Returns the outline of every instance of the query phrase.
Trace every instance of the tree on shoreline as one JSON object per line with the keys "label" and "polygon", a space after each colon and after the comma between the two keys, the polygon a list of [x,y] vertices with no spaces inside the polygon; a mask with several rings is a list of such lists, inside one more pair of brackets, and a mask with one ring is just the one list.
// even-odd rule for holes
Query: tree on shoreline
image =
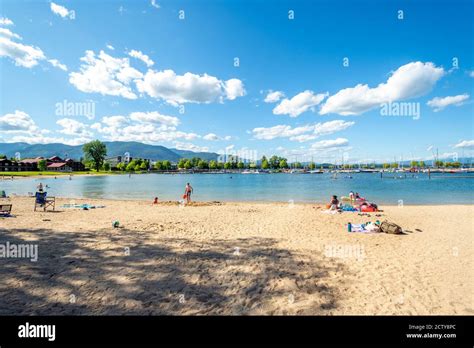
{"label": "tree on shoreline", "polygon": [[105,144],[98,140],[95,140],[90,142],[83,145],[83,149],[84,155],[86,161],[92,162],[97,172],[99,172],[104,162],[105,158],[107,154],[107,149]]}
{"label": "tree on shoreline", "polygon": [[47,161],[43,159],[39,161],[38,162],[38,169],[41,171],[45,171],[47,168]]}

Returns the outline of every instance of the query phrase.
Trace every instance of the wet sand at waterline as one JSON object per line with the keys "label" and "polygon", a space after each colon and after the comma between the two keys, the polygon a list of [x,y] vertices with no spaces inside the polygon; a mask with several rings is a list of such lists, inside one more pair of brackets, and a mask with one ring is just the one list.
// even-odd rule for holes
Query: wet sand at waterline
{"label": "wet sand at waterline", "polygon": [[[33,263],[28,259],[0,258],[0,315],[42,314],[103,315],[121,314],[156,315],[257,315],[406,314],[473,314],[473,245],[474,205],[418,206],[382,206],[382,216],[360,216],[356,213],[324,214],[322,205],[277,203],[196,203],[185,207],[172,202],[155,205],[141,201],[93,200],[75,200],[76,204],[88,203],[106,207],[87,210],[61,208],[63,204],[71,203],[70,199],[57,199],[55,212],[33,211],[34,198],[16,197],[0,202],[13,205],[13,217],[0,218],[0,244],[38,244],[38,261]],[[346,222],[359,223],[377,220],[395,222],[408,232],[403,235],[347,233]],[[113,220],[119,220],[121,228],[112,228]]]}

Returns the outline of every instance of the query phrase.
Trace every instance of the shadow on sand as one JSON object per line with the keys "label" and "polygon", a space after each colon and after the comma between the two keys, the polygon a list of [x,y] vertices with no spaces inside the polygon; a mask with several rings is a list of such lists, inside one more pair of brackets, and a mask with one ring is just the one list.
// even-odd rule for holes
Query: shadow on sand
{"label": "shadow on sand", "polygon": [[38,262],[32,262],[28,259],[0,258],[0,315],[182,315],[232,315],[305,314],[320,315],[329,314],[337,308],[340,283],[329,276],[329,272],[342,271],[345,266],[321,255],[295,252],[279,248],[277,240],[266,238],[253,238],[229,240],[212,240],[202,241],[172,238],[159,238],[149,232],[143,233],[122,228],[89,232],[79,231],[59,232],[46,229],[26,229],[0,230],[0,244],[38,244]]}

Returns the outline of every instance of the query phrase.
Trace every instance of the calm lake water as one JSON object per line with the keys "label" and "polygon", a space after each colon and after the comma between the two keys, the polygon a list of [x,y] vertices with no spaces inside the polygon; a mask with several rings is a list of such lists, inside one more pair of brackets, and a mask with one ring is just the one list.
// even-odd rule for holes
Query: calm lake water
{"label": "calm lake water", "polygon": [[200,201],[274,201],[287,202],[291,200],[295,202],[327,202],[332,194],[345,197],[352,190],[371,201],[381,204],[397,205],[399,200],[403,200],[403,204],[474,204],[474,174],[432,174],[429,180],[427,174],[408,174],[405,179],[403,174],[385,173],[382,180],[379,173],[352,173],[350,178],[343,174],[338,174],[338,179],[332,179],[332,173],[320,174],[182,174],[170,175],[159,174],[125,175],[97,176],[73,176],[71,181],[67,176],[40,178],[5,180],[0,180],[0,190],[4,190],[9,194],[26,195],[30,192],[35,192],[37,186],[40,182],[50,187],[45,190],[52,196],[74,198],[96,198],[152,200],[156,195],[161,200],[180,200],[186,183],[190,182],[194,189],[193,199]]}

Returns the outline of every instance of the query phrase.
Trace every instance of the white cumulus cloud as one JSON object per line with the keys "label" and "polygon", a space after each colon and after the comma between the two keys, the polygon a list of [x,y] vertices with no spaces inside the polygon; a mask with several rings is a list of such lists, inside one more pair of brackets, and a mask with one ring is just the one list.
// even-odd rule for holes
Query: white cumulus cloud
{"label": "white cumulus cloud", "polygon": [[277,115],[282,115],[286,114],[292,117],[296,117],[310,109],[320,104],[328,94],[326,93],[318,94],[314,94],[314,91],[307,90],[296,95],[292,99],[285,98],[273,109],[273,113]]}
{"label": "white cumulus cloud", "polygon": [[51,65],[60,69],[64,71],[66,71],[68,70],[66,65],[61,63],[56,59],[49,59],[48,61]]}
{"label": "white cumulus cloud", "polygon": [[348,122],[341,120],[335,120],[322,123],[310,124],[294,128],[288,125],[279,125],[267,128],[263,127],[254,128],[252,131],[255,139],[266,140],[271,140],[277,138],[289,138],[290,141],[304,142],[315,139],[321,136],[328,135],[344,130],[354,125],[354,122]]}
{"label": "white cumulus cloud", "polygon": [[155,111],[153,112],[132,112],[130,115],[130,119],[134,121],[140,121],[138,122],[148,123],[161,124],[169,126],[173,126],[175,127],[179,125],[180,121],[177,117],[171,116],[163,115]]}
{"label": "white cumulus cloud", "polygon": [[436,97],[427,102],[427,105],[433,108],[434,111],[437,112],[442,110],[446,107],[450,105],[460,106],[461,105],[470,97],[469,94],[461,94],[463,95],[450,96],[439,98],[441,97]]}
{"label": "white cumulus cloud", "polygon": [[13,21],[8,18],[4,17],[1,17],[0,20],[0,25],[5,26],[9,26],[14,24]]}
{"label": "white cumulus cloud", "polygon": [[366,84],[359,84],[355,87],[343,89],[334,95],[330,96],[321,107],[320,114],[336,113],[342,115],[357,115],[379,106],[384,103],[393,102],[399,100],[418,97],[429,92],[440,78],[446,74],[442,67],[437,67],[431,62],[424,63],[419,61],[409,63],[400,67],[388,78],[387,82],[379,84],[376,88],[371,88]]}
{"label": "white cumulus cloud", "polygon": [[231,100],[235,100],[236,98],[244,96],[246,93],[242,81],[238,79],[233,78],[226,81],[225,80],[224,86],[226,97],[227,99]]}
{"label": "white cumulus cloud", "polygon": [[342,138],[336,138],[338,139],[330,140],[323,140],[312,144],[311,147],[313,149],[321,149],[338,148],[347,146],[349,143],[348,139]]}
{"label": "white cumulus cloud", "polygon": [[[17,40],[22,40],[21,36],[6,28],[0,28],[0,57],[6,57],[11,59],[15,64],[15,65],[27,68],[31,68],[37,65],[42,61],[46,60],[47,58],[43,51],[38,47],[17,42]],[[65,65],[60,63],[57,59],[50,59],[48,60],[53,66],[63,70],[67,69]]]}
{"label": "white cumulus cloud", "polygon": [[79,72],[71,72],[69,75],[69,81],[78,89],[87,93],[99,93],[103,95],[120,96],[129,99],[136,99],[137,95],[132,90],[130,83],[144,76],[141,72],[131,67],[128,58],[115,58],[101,51],[97,57],[93,51],[87,50],[85,56],[81,58],[82,64]]}
{"label": "white cumulus cloud", "polygon": [[62,127],[62,130],[59,132],[67,135],[78,136],[82,137],[89,138],[93,135],[92,134],[88,129],[87,125],[76,120],[67,118],[59,119],[56,123]]}
{"label": "white cumulus cloud", "polygon": [[209,133],[203,136],[203,138],[204,140],[213,141],[227,140],[231,140],[232,137],[230,136],[226,136],[222,137],[217,135],[214,133]]}
{"label": "white cumulus cloud", "polygon": [[352,121],[334,120],[330,121],[316,124],[315,127],[314,133],[320,136],[332,134],[336,132],[338,132],[348,128],[354,125],[356,123]]}
{"label": "white cumulus cloud", "polygon": [[283,92],[279,91],[269,91],[264,100],[265,103],[273,103],[277,102],[282,98],[285,96]]}
{"label": "white cumulus cloud", "polygon": [[178,75],[172,70],[156,71],[152,70],[148,70],[144,77],[136,82],[139,91],[157,99],[161,99],[172,105],[177,105],[185,103],[210,103],[223,100],[224,98],[232,100],[246,93],[240,80],[234,79],[223,81],[213,76],[207,74],[199,75],[188,72],[183,75]]}
{"label": "white cumulus cloud", "polygon": [[0,35],[0,57],[7,57],[13,60],[17,66],[21,66],[27,68],[31,68],[35,66],[42,60],[46,59],[46,57],[41,49],[37,47],[27,45],[13,41],[15,36],[6,37],[4,32],[3,36]]}
{"label": "white cumulus cloud", "polygon": [[474,148],[474,140],[465,140],[460,142],[453,147],[457,148]]}
{"label": "white cumulus cloud", "polygon": [[5,133],[28,132],[33,132],[39,129],[38,128],[33,120],[30,115],[23,111],[16,110],[12,113],[8,113],[0,117],[0,131]]}
{"label": "white cumulus cloud", "polygon": [[149,58],[149,56],[145,54],[140,51],[136,50],[132,50],[128,52],[128,55],[135,58],[140,60],[143,62],[149,67],[153,66],[154,64],[153,60]]}
{"label": "white cumulus cloud", "polygon": [[132,112],[127,116],[119,115],[103,117],[101,121],[92,125],[91,128],[103,135],[106,140],[113,141],[135,141],[153,144],[164,142],[169,142],[178,140],[193,140],[201,137],[198,134],[185,132],[177,130],[176,128],[180,122],[178,118],[172,116],[162,115],[157,112]]}
{"label": "white cumulus cloud", "polygon": [[14,33],[10,30],[6,28],[0,28],[0,37],[2,37],[10,39],[16,39],[20,40],[22,39],[19,34]]}
{"label": "white cumulus cloud", "polygon": [[51,11],[55,14],[58,15],[63,18],[69,18],[71,17],[72,11],[69,10],[65,7],[57,4],[53,2],[51,2],[50,7]]}

